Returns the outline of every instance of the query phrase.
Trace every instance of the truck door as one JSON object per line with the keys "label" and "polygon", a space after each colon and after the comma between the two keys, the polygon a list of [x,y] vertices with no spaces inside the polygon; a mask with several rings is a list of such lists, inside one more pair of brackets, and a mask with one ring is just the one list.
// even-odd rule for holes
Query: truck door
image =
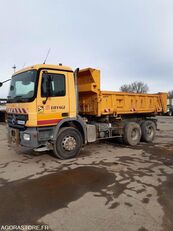
{"label": "truck door", "polygon": [[44,70],[40,72],[40,73],[37,102],[37,125],[39,126],[56,125],[60,120],[65,118],[69,116],[69,107],[68,86],[68,82],[67,73],[64,71],[48,70]]}

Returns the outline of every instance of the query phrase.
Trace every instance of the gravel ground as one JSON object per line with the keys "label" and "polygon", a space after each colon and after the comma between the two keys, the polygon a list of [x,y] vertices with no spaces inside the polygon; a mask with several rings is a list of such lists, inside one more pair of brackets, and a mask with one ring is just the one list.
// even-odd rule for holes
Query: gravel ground
{"label": "gravel ground", "polygon": [[172,198],[173,192],[173,117],[159,117],[159,130],[157,136],[153,144],[142,143],[138,146],[134,148],[122,145],[118,140],[106,141],[88,145],[81,151],[80,156],[74,159],[62,161],[53,157],[51,152],[38,153],[28,150],[8,146],[6,135],[6,125],[1,122],[0,127],[0,225],[19,225],[23,224],[27,225],[48,224],[49,230],[58,231],[140,231],[173,231],[173,202]]}

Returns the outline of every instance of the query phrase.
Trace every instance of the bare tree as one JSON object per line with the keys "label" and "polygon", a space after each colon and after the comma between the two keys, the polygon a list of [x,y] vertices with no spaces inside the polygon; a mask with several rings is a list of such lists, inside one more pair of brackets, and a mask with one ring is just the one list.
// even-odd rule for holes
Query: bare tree
{"label": "bare tree", "polygon": [[141,93],[146,93],[150,90],[149,89],[148,85],[140,81],[138,82],[136,81],[130,84],[125,84],[120,87],[120,91],[125,92]]}
{"label": "bare tree", "polygon": [[120,91],[125,92],[132,92],[132,86],[129,84],[125,84],[120,87]]}
{"label": "bare tree", "polygon": [[172,90],[168,92],[168,98],[172,99],[173,97],[173,90]]}

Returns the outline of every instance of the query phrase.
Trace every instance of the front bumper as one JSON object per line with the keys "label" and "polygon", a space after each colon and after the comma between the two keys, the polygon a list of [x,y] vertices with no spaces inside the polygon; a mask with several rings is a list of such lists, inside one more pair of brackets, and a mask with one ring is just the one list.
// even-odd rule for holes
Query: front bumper
{"label": "front bumper", "polygon": [[37,148],[43,145],[47,145],[52,139],[53,141],[53,132],[54,128],[53,127],[47,128],[28,128],[23,131],[23,130],[21,131],[18,129],[10,127],[8,127],[8,138],[9,142],[14,144],[19,145],[30,148],[35,149],[33,148]]}

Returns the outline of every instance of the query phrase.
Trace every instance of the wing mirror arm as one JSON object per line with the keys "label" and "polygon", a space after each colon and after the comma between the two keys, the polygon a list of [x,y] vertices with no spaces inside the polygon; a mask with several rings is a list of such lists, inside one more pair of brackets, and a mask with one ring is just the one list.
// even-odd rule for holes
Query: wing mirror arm
{"label": "wing mirror arm", "polygon": [[0,87],[2,87],[4,83],[5,83],[11,80],[12,79],[8,79],[2,82],[0,82]]}

